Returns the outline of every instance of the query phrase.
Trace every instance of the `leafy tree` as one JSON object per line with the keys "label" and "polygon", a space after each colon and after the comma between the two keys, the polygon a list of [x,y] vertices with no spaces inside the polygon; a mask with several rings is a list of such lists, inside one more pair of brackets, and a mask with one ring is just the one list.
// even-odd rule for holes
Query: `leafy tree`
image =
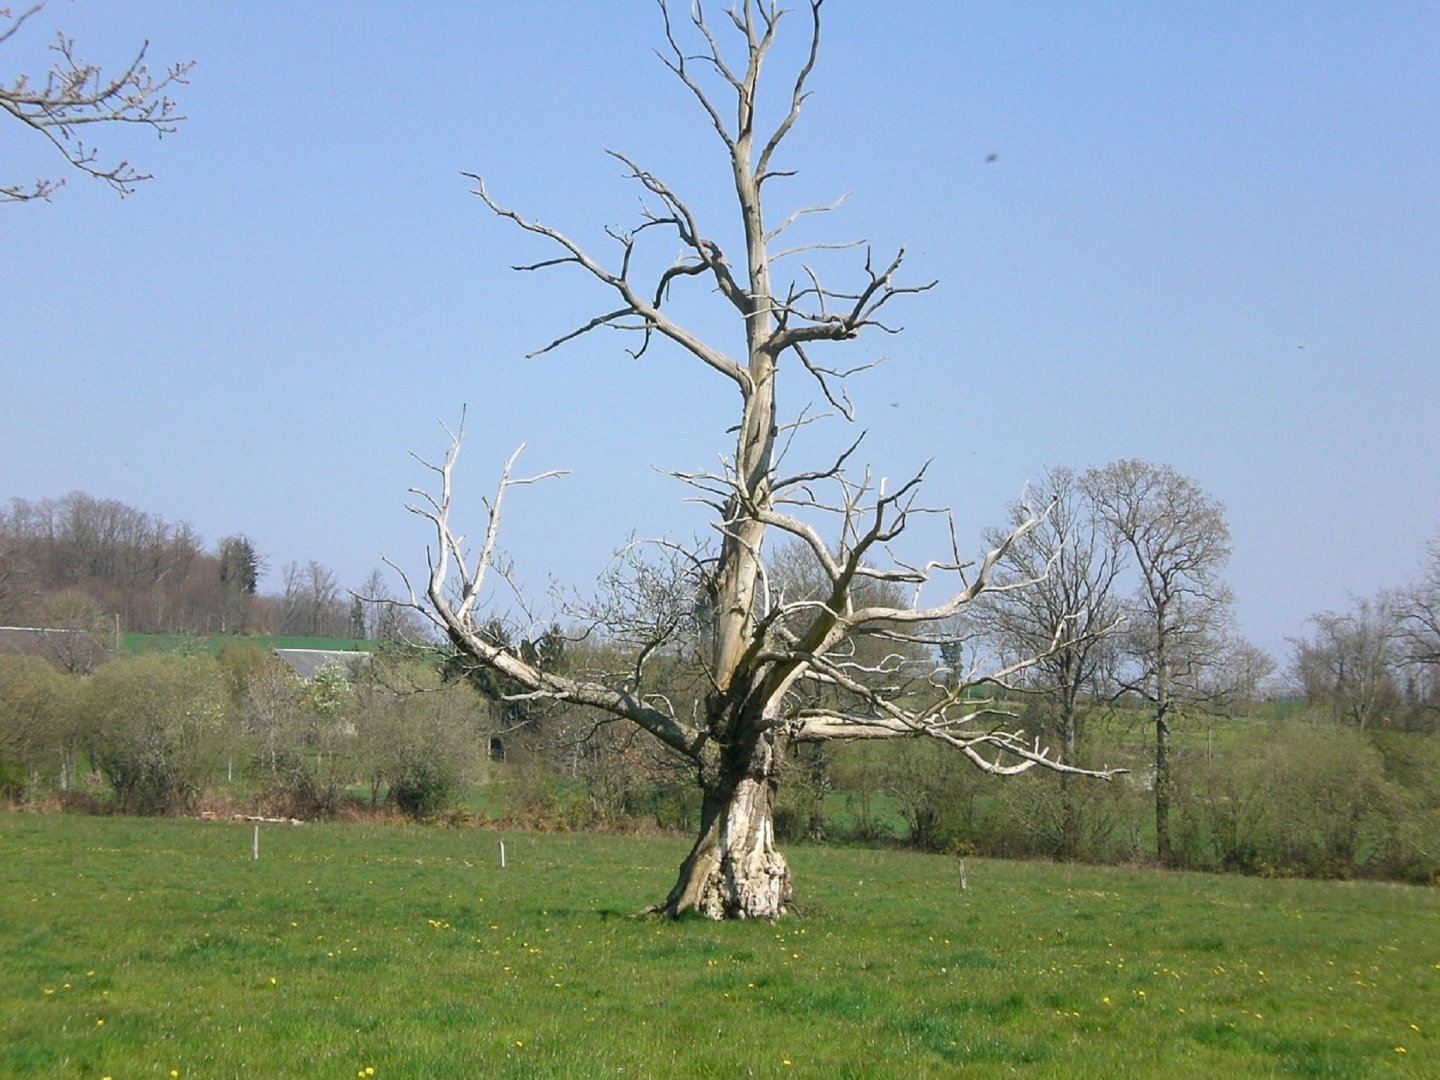
{"label": "leafy tree", "polygon": [[0,771],[4,776],[0,783],[6,797],[16,797],[27,786],[31,775],[44,771],[47,776],[58,778],[58,785],[63,791],[74,778],[79,743],[75,708],[76,682],[38,655],[0,655]]}
{"label": "leafy tree", "polygon": [[[123,198],[151,176],[122,158],[109,165],[101,161],[97,150],[84,140],[84,133],[93,125],[116,127],[138,126],[151,129],[158,136],[173,133],[184,119],[166,92],[172,85],[185,83],[194,61],[171,64],[162,75],[153,74],[146,63],[147,41],[118,74],[106,76],[99,66],[78,58],[73,39],[58,31],[50,50],[56,58],[42,79],[19,73],[0,85],[0,109],[50,142],[70,166],[107,184]],[[38,178],[31,183],[0,184],[0,203],[49,198],[66,180]],[[14,16],[8,8],[0,9],[0,47],[8,43],[44,6],[37,3]]]}
{"label": "leafy tree", "polygon": [[1249,752],[1195,770],[1196,797],[1187,811],[1203,816],[1203,827],[1195,832],[1209,838],[1221,868],[1251,873],[1273,872],[1316,877],[1397,874],[1425,881],[1434,875],[1440,864],[1428,841],[1415,842],[1419,828],[1434,823],[1387,774],[1384,757],[1369,735],[1325,722],[1318,726],[1296,723],[1276,725]]}
{"label": "leafy tree", "polygon": [[[919,566],[892,558],[888,548],[927,507],[918,500],[923,471],[896,485],[848,470],[859,440],[827,463],[789,468],[785,452],[814,419],[806,410],[787,416],[780,405],[797,378],[847,420],[853,417],[843,364],[821,359],[820,352],[872,332],[894,331],[884,320],[893,302],[930,288],[902,281],[903,249],[887,261],[866,250],[848,285],[833,285],[833,245],[808,245],[813,259],[786,280],[782,239],[817,206],[770,217],[761,203],[777,182],[794,175],[778,158],[801,112],[820,53],[821,1],[802,6],[809,25],[787,83],[773,98],[760,80],[785,15],[773,0],[741,3],[728,13],[734,56],[695,5],[684,29],[661,1],[666,47],[660,56],[719,140],[734,197],[736,250],[706,227],[677,189],[623,154],[613,154],[642,192],[641,220],[629,230],[608,229],[618,254],[605,262],[572,238],[499,203],[477,176],[477,195],[494,214],[544,245],[548,254],[524,269],[570,268],[607,296],[598,315],[539,350],[541,354],[601,328],[632,336],[635,356],[667,347],[713,373],[730,395],[733,450],[715,471],[675,473],[711,511],[718,549],[670,543],[695,585],[684,594],[705,691],[697,709],[684,712],[648,682],[649,664],[633,668],[629,682],[549,672],[495,633],[480,605],[494,579],[506,577],[495,552],[504,499],[517,487],[543,478],[515,476],[512,456],[486,509],[488,521],[473,552],[451,522],[453,477],[464,425],[441,463],[431,465],[437,492],[418,491],[413,509],[436,530],[424,604],[410,597],[458,651],[517,686],[514,695],[584,706],[639,727],[686,764],[703,794],[698,836],[669,895],[657,908],[672,916],[692,910],[713,918],[780,916],[791,903],[791,872],[775,844],[773,808],[785,758],[792,746],[838,739],[928,739],[943,743],[991,773],[1071,767],[1040,754],[1003,706],[970,691],[1003,682],[1017,669],[979,673],[958,683],[899,659],[873,671],[852,645],[858,634],[933,650],[956,615],[987,588],[1006,547],[1039,523],[1031,517],[974,564],[954,550]],[[771,573],[772,536],[801,546],[821,587],[816,595],[794,596],[776,589]],[[743,350],[735,354],[701,338],[683,305],[696,284],[722,307]],[[660,655],[683,624],[661,619],[643,652]],[[680,256],[650,276],[656,245],[661,259],[678,248]],[[903,588],[903,602],[866,590],[884,585]]]}

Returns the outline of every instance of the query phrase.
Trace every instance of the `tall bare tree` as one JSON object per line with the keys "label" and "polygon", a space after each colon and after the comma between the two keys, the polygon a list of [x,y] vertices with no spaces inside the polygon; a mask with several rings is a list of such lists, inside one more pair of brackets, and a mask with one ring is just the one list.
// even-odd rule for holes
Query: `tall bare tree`
{"label": "tall bare tree", "polygon": [[[1009,658],[1039,657],[1030,674],[1030,688],[1049,698],[1062,761],[1076,765],[1082,710],[1088,696],[1097,693],[1100,677],[1114,651],[1112,633],[1121,622],[1117,580],[1124,565],[1124,552],[1097,516],[1092,497],[1074,471],[1062,466],[1050,469],[1039,483],[1051,500],[1050,511],[1041,524],[1007,545],[1009,533],[1023,526],[1033,512],[1022,502],[1011,505],[1008,528],[987,533],[987,542],[1006,551],[999,564],[1000,582],[1035,582],[1032,587],[988,592],[978,607],[979,618]],[[1072,859],[1078,852],[1081,828],[1080,811],[1071,774],[1062,774],[1061,854]]]}
{"label": "tall bare tree", "polygon": [[1310,620],[1316,629],[1313,639],[1292,639],[1295,650],[1294,672],[1308,702],[1327,711],[1335,722],[1350,724],[1362,731],[1391,722],[1401,703],[1400,683],[1396,677],[1403,647],[1401,640],[1402,612],[1407,610],[1403,597],[1383,592],[1374,601],[1357,597],[1349,612],[1321,612]]}
{"label": "tall bare tree", "polygon": [[[666,45],[660,58],[694,101],[723,148],[733,188],[741,248],[732,258],[672,186],[623,154],[613,153],[642,192],[642,215],[633,229],[607,231],[618,250],[604,261],[569,236],[497,202],[477,175],[477,194],[494,214],[548,245],[551,255],[520,269],[568,268],[580,272],[611,298],[600,315],[550,341],[541,354],[603,327],[634,335],[636,356],[661,340],[712,371],[733,396],[735,448],[714,472],[676,472],[712,511],[717,548],[683,548],[692,576],[696,650],[706,683],[703,698],[691,713],[651,690],[640,665],[605,679],[548,672],[489,631],[481,606],[494,577],[504,575],[495,552],[504,499],[517,487],[541,478],[515,476],[513,455],[486,510],[488,520],[478,550],[470,551],[452,520],[454,476],[461,431],[433,471],[436,490],[420,491],[411,507],[435,528],[423,610],[461,653],[512,680],[523,695],[583,705],[637,725],[689,763],[703,794],[698,836],[660,910],[672,916],[692,909],[713,918],[780,916],[791,902],[791,872],[774,842],[772,805],[785,751],[794,744],[835,739],[929,738],[945,743],[986,771],[1005,775],[1037,766],[1077,771],[1049,756],[996,702],[971,692],[978,686],[1003,684],[1033,659],[951,680],[932,661],[914,662],[909,645],[937,643],[946,623],[992,583],[991,573],[1012,544],[1039,524],[1030,517],[975,563],[963,559],[956,544],[942,558],[915,565],[894,558],[888,547],[918,515],[934,513],[917,500],[923,471],[898,484],[847,471],[859,440],[827,464],[782,472],[783,451],[814,416],[781,416],[776,397],[782,368],[805,373],[836,414],[851,418],[843,370],[816,355],[821,346],[853,340],[867,331],[894,332],[881,318],[893,301],[928,289],[899,279],[904,253],[877,260],[867,248],[851,285],[831,285],[814,265],[796,267],[789,280],[777,279],[781,236],[819,207],[799,207],[775,223],[764,214],[762,196],[791,172],[777,158],[800,114],[819,55],[822,0],[802,5],[809,32],[772,116],[761,106],[761,73],[784,15],[774,0],[741,0],[717,33],[696,3],[680,26],[660,0]],[[701,338],[673,305],[693,285],[703,286],[724,305],[742,332],[743,354],[735,356]],[[789,596],[777,589],[766,564],[770,533],[804,548],[822,587],[816,595]],[[879,633],[906,647],[882,654],[846,647],[852,636]],[[656,244],[680,256],[644,281],[640,268]],[[871,600],[886,583],[906,589],[905,603]]]}
{"label": "tall bare tree", "polygon": [[1399,638],[1405,660],[1431,674],[1432,680],[1440,669],[1440,532],[1427,544],[1427,556],[1420,579],[1400,593],[1398,600],[1400,621]]}
{"label": "tall bare tree", "polygon": [[334,572],[314,559],[301,566],[297,561],[286,564],[282,571],[281,621],[280,633],[317,637],[330,636],[344,636],[350,628],[349,607],[343,599]]}
{"label": "tall bare tree", "polygon": [[1155,813],[1158,859],[1167,864],[1173,861],[1169,816],[1171,797],[1170,726],[1184,710],[1224,696],[1224,687],[1217,687],[1211,675],[1223,661],[1232,595],[1220,576],[1230,556],[1229,533],[1222,507],[1195,483],[1172,468],[1129,459],[1087,473],[1083,482],[1114,542],[1128,549],[1139,579],[1127,621],[1126,645],[1116,677],[1119,688],[1144,700],[1150,706],[1155,732]]}
{"label": "tall bare tree", "polygon": [[[78,58],[73,39],[58,31],[50,49],[56,58],[42,79],[19,73],[0,85],[0,109],[50,142],[70,166],[106,183],[122,197],[133,192],[140,182],[153,178],[122,157],[112,163],[100,159],[98,150],[82,137],[90,125],[147,127],[158,136],[173,133],[184,119],[167,92],[173,85],[185,83],[194,61],[173,63],[161,74],[152,73],[146,61],[149,42],[144,42],[126,66],[107,76],[100,66]],[[47,199],[66,181],[42,176],[30,183],[0,183],[0,203]],[[0,45],[5,45],[43,9],[43,3],[36,3],[14,16],[8,8],[0,8]]]}

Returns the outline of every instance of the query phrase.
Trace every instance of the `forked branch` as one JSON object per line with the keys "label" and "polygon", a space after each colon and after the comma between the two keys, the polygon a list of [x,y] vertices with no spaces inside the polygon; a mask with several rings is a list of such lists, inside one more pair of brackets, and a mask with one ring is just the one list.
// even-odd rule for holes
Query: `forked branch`
{"label": "forked branch", "polygon": [[554,470],[528,477],[511,476],[520,449],[508,459],[493,496],[486,501],[487,527],[481,550],[471,563],[464,546],[464,535],[452,530],[453,476],[463,437],[463,423],[457,432],[446,431],[451,443],[441,464],[421,463],[437,475],[439,492],[412,488],[417,500],[406,508],[432,525],[436,543],[429,553],[429,572],[423,604],[411,588],[405,606],[417,612],[439,630],[462,653],[498,671],[523,688],[515,697],[562,701],[590,707],[637,724],[677,752],[694,759],[703,743],[696,728],[623,688],[569,678],[544,670],[485,631],[476,609],[493,563],[505,496],[511,489],[562,475],[564,471]]}

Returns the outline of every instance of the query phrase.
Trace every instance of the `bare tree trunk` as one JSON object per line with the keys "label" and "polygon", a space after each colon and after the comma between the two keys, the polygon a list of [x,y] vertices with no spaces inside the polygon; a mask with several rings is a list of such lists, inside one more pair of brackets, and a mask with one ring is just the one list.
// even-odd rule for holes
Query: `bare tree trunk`
{"label": "bare tree trunk", "polygon": [[690,910],[713,919],[744,918],[775,919],[785,914],[793,896],[787,862],[774,844],[773,803],[779,759],[772,735],[766,734],[749,745],[731,751],[721,766],[721,775],[704,792],[699,837],[681,866],[677,882],[665,902],[654,910],[673,918]]}
{"label": "bare tree trunk", "polygon": [[[1081,832],[1081,813],[1078,793],[1075,789],[1072,774],[1061,773],[1059,777],[1061,792],[1061,858],[1074,861],[1079,855]],[[1071,765],[1076,764],[1077,750],[1077,712],[1076,695],[1071,681],[1062,695],[1060,731],[1063,747],[1062,761]]]}
{"label": "bare tree trunk", "polygon": [[1081,815],[1077,792],[1076,792],[1072,775],[1061,773],[1060,777],[1061,795],[1061,859],[1072,861],[1079,857],[1081,837]]}
{"label": "bare tree trunk", "polygon": [[1168,710],[1163,703],[1157,709],[1155,720],[1156,748],[1155,755],[1155,813],[1157,858],[1162,865],[1169,866],[1173,864],[1174,858],[1169,822],[1172,780],[1169,756],[1169,737]]}

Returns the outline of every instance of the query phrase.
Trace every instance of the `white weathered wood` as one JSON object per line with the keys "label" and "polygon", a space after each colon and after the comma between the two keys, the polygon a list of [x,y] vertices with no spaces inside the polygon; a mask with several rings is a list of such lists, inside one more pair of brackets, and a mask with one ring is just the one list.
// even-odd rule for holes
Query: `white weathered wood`
{"label": "white weathered wood", "polygon": [[[478,175],[475,193],[491,213],[547,245],[553,256],[516,268],[532,272],[560,266],[579,272],[608,297],[601,314],[548,342],[543,353],[602,328],[633,334],[637,358],[657,339],[667,340],[691,361],[720,373],[734,391],[728,431],[736,440],[713,472],[675,473],[711,511],[719,548],[665,544],[685,570],[675,578],[694,630],[684,647],[702,664],[706,690],[693,707],[678,708],[646,683],[645,658],[676,647],[672,621],[657,620],[649,637],[623,636],[641,658],[614,679],[546,671],[529,653],[496,640],[479,608],[505,573],[496,555],[502,507],[511,488],[557,474],[513,478],[517,452],[506,463],[485,512],[483,541],[471,545],[453,521],[454,470],[464,431],[454,432],[442,463],[428,463],[439,491],[412,488],[410,509],[434,529],[428,578],[419,594],[405,578],[409,601],[456,649],[521,687],[512,697],[581,705],[639,726],[691,763],[705,798],[699,836],[662,911],[698,910],[714,917],[777,917],[789,905],[790,875],[773,841],[773,799],[787,745],[798,740],[929,737],[949,744],[985,771],[1006,775],[1037,767],[1082,772],[1049,756],[998,697],[978,701],[977,687],[1006,688],[1036,662],[1026,657],[943,678],[929,657],[963,609],[986,590],[1023,588],[1027,582],[997,583],[991,575],[1012,545],[1038,526],[1043,513],[1021,520],[976,561],[966,561],[953,537],[944,557],[915,565],[899,560],[890,548],[916,516],[944,513],[917,501],[924,468],[897,485],[847,467],[860,439],[827,464],[786,475],[779,468],[797,432],[816,418],[784,418],[777,397],[783,366],[809,380],[842,420],[854,417],[844,379],[869,364],[826,367],[809,352],[872,331],[895,332],[882,319],[893,300],[929,290],[935,282],[906,285],[899,278],[906,252],[874,262],[869,249],[845,286],[824,282],[819,266],[797,267],[795,280],[777,288],[772,281],[772,242],[793,223],[825,208],[806,205],[767,230],[761,203],[766,181],[791,174],[772,162],[800,113],[819,50],[821,0],[808,0],[809,44],[781,96],[761,93],[760,74],[784,13],[774,0],[736,5],[727,17],[738,33],[731,63],[697,3],[687,12],[695,48],[681,46],[665,0],[660,1],[667,45],[660,58],[699,105],[726,149],[737,220],[717,234],[740,238],[728,255],[672,187],[622,154],[613,154],[641,190],[642,210],[635,228],[607,230],[620,252],[607,262],[552,226],[522,216],[493,197]],[[734,320],[734,355],[697,337],[672,299],[697,278]],[[820,588],[801,598],[786,597],[766,564],[778,542],[799,546],[813,562]],[[855,661],[857,640],[895,641],[894,658],[867,665]],[[637,267],[666,266],[640,281]]]}

